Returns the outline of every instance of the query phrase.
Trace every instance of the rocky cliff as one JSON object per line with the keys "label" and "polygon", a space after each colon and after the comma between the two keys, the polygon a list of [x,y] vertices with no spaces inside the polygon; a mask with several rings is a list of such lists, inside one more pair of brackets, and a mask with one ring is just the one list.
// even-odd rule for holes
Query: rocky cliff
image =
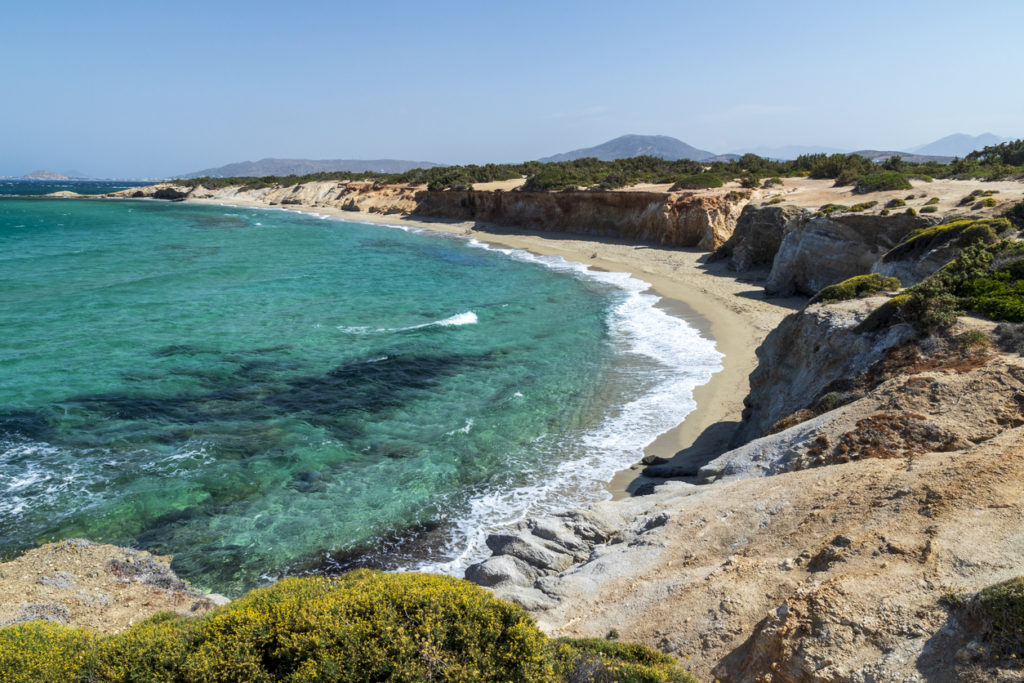
{"label": "rocky cliff", "polygon": [[701,485],[673,480],[655,488],[652,495],[521,523],[516,529],[488,541],[494,556],[467,571],[467,576],[530,608],[547,630],[558,635],[601,636],[613,628],[625,638],[651,643],[685,660],[697,675],[728,681],[831,681],[987,679],[1005,674],[973,625],[943,602],[949,594],[967,595],[1021,573],[1024,549],[1018,541],[1024,512],[1015,478],[1024,471],[1024,361],[1012,348],[997,348],[998,339],[1015,339],[1024,332],[966,318],[948,333],[923,340],[904,327],[861,336],[853,329],[881,299],[810,307],[788,318],[762,347],[751,389],[750,433],[777,430],[723,454],[700,470]]}
{"label": "rocky cliff", "polygon": [[411,217],[483,222],[503,226],[517,226],[544,232],[558,232],[615,238],[670,246],[715,249],[727,241],[744,206],[750,198],[750,191],[660,192],[622,191],[534,192],[490,190],[471,191],[429,191],[420,186],[377,184],[363,181],[343,182],[325,181],[289,186],[251,188],[240,186],[212,189],[196,186],[162,184],[116,193],[112,196],[177,200],[200,199],[249,202],[267,206],[323,207],[355,212],[407,215]]}
{"label": "rocky cliff", "polygon": [[790,223],[774,257],[766,288],[771,293],[783,295],[800,294],[811,296],[822,288],[853,276],[870,272],[874,263],[897,244],[913,230],[936,223],[937,219],[901,213],[888,216],[849,214],[835,216],[812,214],[802,216]]}

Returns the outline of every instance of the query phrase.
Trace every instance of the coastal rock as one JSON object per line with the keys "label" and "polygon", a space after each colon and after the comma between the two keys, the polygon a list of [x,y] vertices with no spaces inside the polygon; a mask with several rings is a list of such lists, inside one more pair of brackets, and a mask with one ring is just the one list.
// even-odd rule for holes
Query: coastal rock
{"label": "coastal rock", "polygon": [[868,273],[879,258],[895,246],[911,231],[935,223],[938,219],[899,213],[890,216],[847,214],[829,216],[807,215],[797,218],[781,241],[766,284],[766,292],[779,295],[801,294],[811,296],[824,287],[858,275]]}
{"label": "coastal rock", "polygon": [[479,221],[501,225],[515,225],[539,231],[614,237],[673,246],[715,249],[731,236],[736,221],[749,198],[749,194],[717,192],[700,194],[628,191],[543,192],[461,191],[418,192],[416,208],[411,213],[416,216]]}
{"label": "coastal rock", "polygon": [[464,578],[484,587],[493,587],[500,584],[507,583],[520,586],[531,586],[538,575],[538,570],[526,562],[512,555],[495,555],[482,562],[472,565],[466,570]]}
{"label": "coastal rock", "polygon": [[885,300],[882,296],[824,305],[818,303],[786,317],[780,325],[768,335],[757,351],[758,365],[750,376],[750,391],[745,400],[744,420],[733,439],[733,444],[737,446],[764,435],[781,419],[805,407],[834,382],[851,381],[880,359],[886,350],[903,343],[916,334],[914,328],[906,324],[898,324],[877,333],[861,334],[854,331],[855,327]]}
{"label": "coastal rock", "polygon": [[325,207],[379,214],[399,214],[450,220],[478,221],[505,226],[517,226],[539,231],[604,236],[672,246],[715,249],[729,239],[742,210],[750,198],[750,192],[715,189],[699,192],[596,191],[562,192],[532,192],[493,190],[431,191],[416,185],[382,185],[368,181],[318,181],[289,186],[244,187],[236,186],[214,189],[167,183],[115,193],[109,196],[141,197],[176,200],[184,198],[241,201],[262,205]]}
{"label": "coastal rock", "polygon": [[731,267],[736,271],[744,272],[757,267],[769,267],[774,260],[784,237],[795,228],[795,219],[805,214],[805,210],[791,206],[772,206],[748,204],[743,209],[736,223],[736,226],[730,238],[718,249],[717,256],[729,258]]}
{"label": "coastal rock", "polygon": [[907,259],[895,259],[888,253],[879,258],[871,267],[871,272],[876,272],[885,277],[897,277],[903,286],[907,287],[919,283],[936,272],[953,259],[962,248],[957,242],[953,241],[941,245],[922,254]]}
{"label": "coastal rock", "polygon": [[229,601],[225,597],[213,594],[204,595],[176,576],[170,568],[170,558],[153,555],[148,552],[92,542],[84,539],[70,539],[41,546],[0,565],[0,626],[38,619],[43,619],[89,628],[102,633],[118,632],[158,612],[173,612],[186,616],[199,616]]}

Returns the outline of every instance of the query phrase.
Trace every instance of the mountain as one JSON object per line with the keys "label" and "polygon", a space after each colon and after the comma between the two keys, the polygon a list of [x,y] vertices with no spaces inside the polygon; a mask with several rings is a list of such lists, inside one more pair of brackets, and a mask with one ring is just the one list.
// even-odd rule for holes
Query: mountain
{"label": "mountain", "polygon": [[586,157],[594,157],[606,161],[644,155],[654,156],[669,160],[687,159],[702,161],[715,155],[711,152],[698,149],[672,137],[656,135],[652,136],[631,134],[622,136],[593,147],[574,150],[538,160],[542,162],[568,161]]}
{"label": "mountain", "polygon": [[22,179],[29,180],[66,180],[69,178],[62,174],[56,172],[44,170],[36,170],[23,176]]}
{"label": "mountain", "polygon": [[947,164],[953,161],[954,156],[928,155],[889,150],[888,151],[876,150],[860,150],[851,153],[860,155],[879,163],[880,163],[894,156],[899,156],[902,161],[912,163],[921,163],[934,162],[942,164]]}
{"label": "mountain", "polygon": [[990,133],[974,136],[958,133],[940,139],[930,143],[913,148],[909,151],[919,154],[963,157],[973,151],[979,150],[990,145],[996,145],[1010,140]]}
{"label": "mountain", "polygon": [[177,176],[181,178],[216,177],[253,177],[303,175],[315,173],[344,171],[355,172],[371,171],[385,173],[399,173],[418,168],[430,168],[442,165],[437,163],[387,159],[373,160],[321,160],[265,158],[255,162],[250,161],[238,162],[215,168],[206,169]]}

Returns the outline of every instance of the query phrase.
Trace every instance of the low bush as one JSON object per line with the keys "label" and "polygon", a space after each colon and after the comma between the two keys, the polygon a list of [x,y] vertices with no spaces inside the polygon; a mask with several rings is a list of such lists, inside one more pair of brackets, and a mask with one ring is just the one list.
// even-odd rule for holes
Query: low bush
{"label": "low bush", "polygon": [[876,201],[869,201],[867,202],[863,202],[852,205],[849,209],[850,212],[860,212],[872,208],[879,203]]}
{"label": "low bush", "polygon": [[810,303],[830,303],[868,296],[884,291],[895,291],[900,289],[901,285],[899,279],[892,277],[883,277],[877,273],[855,276],[836,284],[828,286],[822,289],[811,299]]}
{"label": "low bush", "polygon": [[934,213],[938,212],[938,207],[934,205],[927,205],[921,208],[920,213]]}
{"label": "low bush", "polygon": [[1020,577],[984,588],[967,604],[967,611],[978,623],[984,639],[992,645],[997,656],[1019,658],[1024,657],[1024,577]]}
{"label": "low bush", "polygon": [[957,239],[959,247],[980,241],[989,244],[994,243],[1000,235],[1008,233],[1012,227],[1006,218],[979,220],[964,218],[914,230],[899,244],[882,257],[885,263],[915,257]]}
{"label": "low bush", "polygon": [[721,177],[714,174],[706,173],[698,173],[686,176],[675,182],[670,189],[673,191],[689,189],[694,190],[722,187],[724,183]]}
{"label": "low bush", "polygon": [[546,681],[589,680],[694,681],[668,657],[642,646],[601,641],[550,641],[522,608],[497,599],[480,587],[451,577],[423,574],[389,574],[360,570],[338,578],[292,578],[253,592],[198,619],[159,613],[124,633],[102,636],[54,624],[36,622],[0,629],[0,681],[388,681]]}
{"label": "low bush", "polygon": [[765,180],[762,187],[769,188],[783,185],[782,179],[776,176],[777,177],[772,177]]}
{"label": "low bush", "polygon": [[901,173],[894,171],[882,171],[863,176],[856,183],[854,189],[854,193],[863,194],[873,192],[906,189],[912,189],[912,186],[906,176]]}
{"label": "low bush", "polygon": [[886,203],[886,208],[897,208],[902,207],[906,205],[906,201],[898,198],[894,198]]}
{"label": "low bush", "polygon": [[997,200],[991,197],[987,197],[979,203],[984,207],[989,208],[997,206],[998,203]]}
{"label": "low bush", "polygon": [[778,196],[777,196],[766,202],[770,205],[774,205],[779,204],[785,201],[784,197]]}
{"label": "low bush", "polygon": [[934,205],[939,203],[940,201],[941,200],[937,197],[931,197],[926,203],[926,205]]}
{"label": "low bush", "polygon": [[880,211],[879,215],[883,216],[887,216],[891,213],[889,209],[888,208],[884,208]]}
{"label": "low bush", "polygon": [[869,332],[900,322],[910,323],[922,332],[927,333],[951,326],[962,311],[973,311],[996,321],[1024,322],[1024,243],[1005,240],[989,245],[982,240],[976,240],[963,248],[953,260],[929,278],[905,291],[877,309],[857,327],[859,332]]}
{"label": "low bush", "polygon": [[849,207],[845,206],[845,205],[829,203],[820,207],[818,211],[814,214],[817,216],[827,216],[837,212],[844,212],[849,211]]}

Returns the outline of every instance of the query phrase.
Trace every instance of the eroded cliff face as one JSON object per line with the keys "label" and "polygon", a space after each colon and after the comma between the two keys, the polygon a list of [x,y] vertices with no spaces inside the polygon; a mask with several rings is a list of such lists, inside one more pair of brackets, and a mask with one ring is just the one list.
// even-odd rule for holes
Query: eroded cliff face
{"label": "eroded cliff face", "polygon": [[913,230],[933,224],[937,219],[900,213],[889,216],[848,214],[833,217],[809,215],[797,218],[783,238],[773,261],[766,288],[769,293],[783,295],[800,294],[811,296],[823,288],[857,275],[868,273],[877,260],[896,245]]}
{"label": "eroded cliff face", "polygon": [[832,385],[853,380],[879,361],[887,350],[903,343],[917,334],[912,325],[900,324],[872,334],[859,334],[853,329],[886,299],[874,297],[827,305],[813,305],[786,317],[780,325],[768,335],[757,351],[758,365],[750,376],[750,391],[745,399],[744,421],[733,440],[735,446],[766,435],[778,421],[805,407]]}
{"label": "eroded cliff face", "polygon": [[729,239],[750,193],[713,190],[701,193],[689,192],[589,191],[570,192],[430,191],[421,186],[399,185],[380,185],[370,182],[328,182],[324,181],[291,186],[256,188],[234,187],[214,189],[163,184],[116,193],[120,197],[171,199],[202,199],[251,202],[265,206],[326,207],[356,212],[405,215],[413,217],[484,222],[504,226],[519,226],[534,230],[606,237],[680,247],[694,247],[709,250],[719,247]]}
{"label": "eroded cliff face", "polygon": [[786,235],[793,231],[798,223],[797,219],[805,215],[806,211],[796,207],[747,204],[743,209],[738,219],[733,233],[718,251],[717,256],[730,259],[730,265],[739,272],[744,272],[752,269],[771,266]]}

